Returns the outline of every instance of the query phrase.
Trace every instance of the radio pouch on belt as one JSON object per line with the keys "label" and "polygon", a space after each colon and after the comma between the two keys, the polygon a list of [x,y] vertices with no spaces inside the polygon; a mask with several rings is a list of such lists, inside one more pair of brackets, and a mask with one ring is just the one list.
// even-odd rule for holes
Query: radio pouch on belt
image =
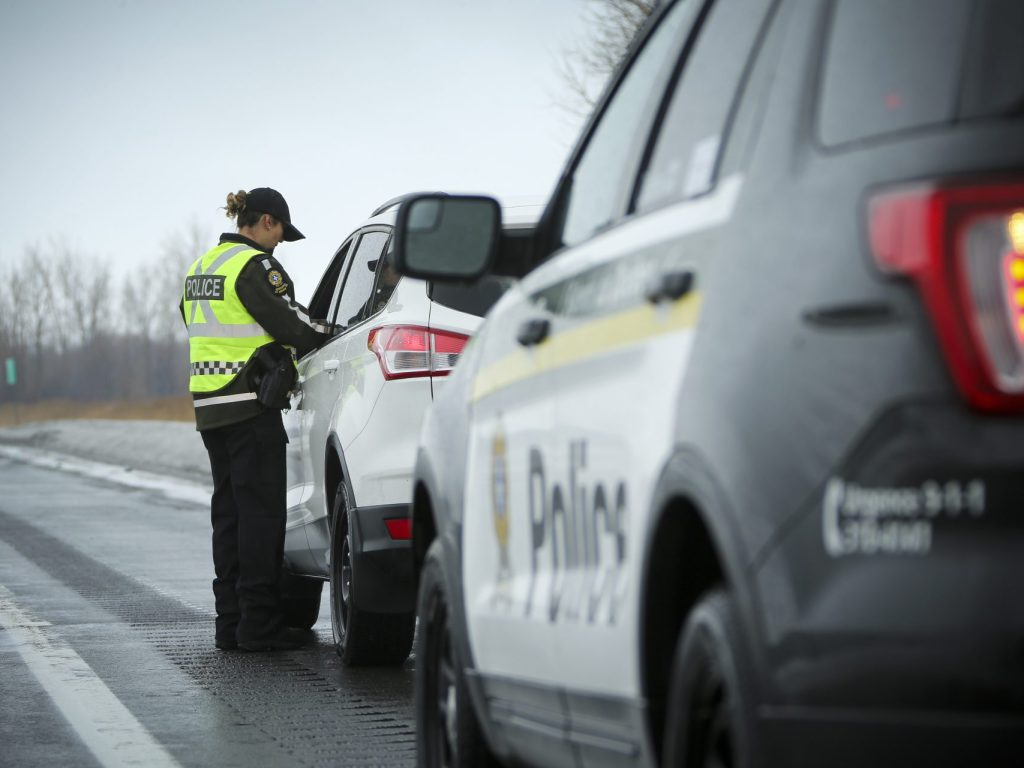
{"label": "radio pouch on belt", "polygon": [[258,371],[253,381],[258,403],[269,409],[283,409],[289,407],[289,394],[296,382],[297,372],[290,353],[278,344],[267,344],[259,349],[256,354]]}

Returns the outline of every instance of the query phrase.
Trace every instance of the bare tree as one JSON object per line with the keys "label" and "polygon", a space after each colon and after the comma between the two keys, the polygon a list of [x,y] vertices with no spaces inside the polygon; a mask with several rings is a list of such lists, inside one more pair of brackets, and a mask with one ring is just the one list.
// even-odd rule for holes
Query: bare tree
{"label": "bare tree", "polygon": [[588,0],[586,15],[590,34],[583,42],[567,50],[563,55],[560,68],[562,78],[570,94],[569,101],[559,102],[574,116],[585,117],[592,111],[611,74],[615,71],[639,30],[658,4],[658,0]]}
{"label": "bare tree", "polygon": [[[24,318],[18,310],[17,299],[21,290],[20,273],[15,264],[9,264],[0,273],[0,355],[3,359],[13,358],[22,369],[22,378],[24,377],[25,351],[25,333]],[[12,390],[9,386],[4,386],[2,401],[10,401],[18,399],[23,382],[19,381]]]}
{"label": "bare tree", "polygon": [[44,385],[46,376],[44,353],[48,344],[55,336],[56,322],[51,311],[54,301],[52,266],[37,246],[30,246],[26,251],[26,255],[19,272],[12,310],[23,318],[26,351],[31,353],[31,366],[26,377],[26,389],[31,392],[40,390]]}
{"label": "bare tree", "polygon": [[53,241],[47,248],[27,247],[22,258],[13,264],[0,264],[0,365],[3,357],[14,357],[20,365],[18,387],[0,392],[0,400],[33,401],[49,397],[113,400],[124,397],[154,397],[188,393],[188,344],[178,307],[187,266],[208,247],[208,237],[195,223],[168,238],[161,250],[120,279],[115,279],[109,262],[76,251],[60,240]]}
{"label": "bare tree", "polygon": [[114,315],[111,297],[111,268],[108,262],[100,261],[95,263],[83,282],[81,295],[77,304],[79,314],[82,344],[87,347],[97,339],[114,331]]}
{"label": "bare tree", "polygon": [[133,347],[137,348],[135,359],[125,366],[127,394],[137,397],[150,394],[152,385],[153,353],[153,341],[159,318],[158,313],[154,312],[154,296],[156,283],[148,270],[139,270],[125,276],[122,284],[120,300],[121,316],[120,326],[123,337],[134,341]]}
{"label": "bare tree", "polygon": [[189,266],[212,245],[208,234],[197,222],[193,222],[183,230],[174,233],[164,241],[158,261],[153,264],[152,309],[155,315],[155,332],[157,336],[166,339],[187,339],[178,306],[182,296],[185,273]]}
{"label": "bare tree", "polygon": [[158,259],[153,267],[150,304],[153,314],[153,345],[159,352],[154,361],[153,378],[150,389],[154,391],[162,387],[158,394],[168,393],[179,388],[188,388],[188,338],[179,307],[183,295],[184,279],[188,267],[212,245],[210,235],[195,221],[182,230],[175,233],[165,241]]}
{"label": "bare tree", "polygon": [[16,299],[20,292],[21,277],[20,272],[15,265],[9,265],[0,276],[0,333],[7,349],[19,352],[24,345],[24,318],[18,310]]}
{"label": "bare tree", "polygon": [[82,295],[85,289],[84,282],[86,271],[81,257],[73,253],[71,248],[65,242],[53,242],[51,255],[54,267],[54,299],[52,310],[55,327],[55,340],[60,353],[66,352],[71,345],[81,345],[83,341],[81,317],[81,309],[84,302]]}

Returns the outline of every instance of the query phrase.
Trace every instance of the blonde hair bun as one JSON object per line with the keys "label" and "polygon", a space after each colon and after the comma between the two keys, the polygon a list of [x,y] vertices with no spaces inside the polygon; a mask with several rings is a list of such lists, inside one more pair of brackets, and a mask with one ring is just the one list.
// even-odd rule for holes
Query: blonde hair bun
{"label": "blonde hair bun", "polygon": [[246,200],[247,194],[245,190],[240,190],[235,193],[228,193],[226,197],[227,204],[225,208],[227,218],[235,218],[245,210]]}

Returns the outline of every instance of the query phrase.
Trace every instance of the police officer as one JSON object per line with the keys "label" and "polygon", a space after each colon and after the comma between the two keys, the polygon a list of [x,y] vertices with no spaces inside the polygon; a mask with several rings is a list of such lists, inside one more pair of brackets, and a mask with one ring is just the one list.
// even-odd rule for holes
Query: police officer
{"label": "police officer", "polygon": [[209,454],[214,486],[211,505],[217,649],[260,651],[299,647],[304,636],[284,626],[279,593],[286,519],[285,433],[280,410],[295,379],[294,353],[305,354],[328,338],[328,327],[312,322],[304,308],[296,303],[291,279],[272,253],[281,241],[296,241],[304,237],[292,224],[285,197],[271,187],[227,194],[226,216],[236,219],[238,232],[222,234],[219,244],[197,260],[187,272],[181,309],[190,336],[190,390],[193,395],[196,423]]}

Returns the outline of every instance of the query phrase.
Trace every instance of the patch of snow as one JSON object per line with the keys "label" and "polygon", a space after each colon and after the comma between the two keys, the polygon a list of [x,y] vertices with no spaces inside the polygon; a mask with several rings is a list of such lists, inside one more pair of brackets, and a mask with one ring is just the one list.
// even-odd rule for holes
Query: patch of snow
{"label": "patch of snow", "polygon": [[208,485],[212,484],[208,456],[200,436],[192,423],[144,420],[57,420],[31,423],[16,427],[0,429],[0,443],[27,447],[74,456],[93,461],[185,479]]}
{"label": "patch of snow", "polygon": [[208,456],[199,434],[192,424],[180,422],[108,420],[62,420],[28,424],[0,430],[0,455],[39,466],[54,468],[137,488],[159,491],[171,499],[208,506],[212,489]]}
{"label": "patch of snow", "polygon": [[32,465],[64,471],[116,483],[130,487],[160,492],[169,498],[205,506],[209,504],[212,489],[191,481],[156,474],[145,471],[82,459],[74,456],[64,455],[25,446],[10,446],[0,445],[0,455]]}

